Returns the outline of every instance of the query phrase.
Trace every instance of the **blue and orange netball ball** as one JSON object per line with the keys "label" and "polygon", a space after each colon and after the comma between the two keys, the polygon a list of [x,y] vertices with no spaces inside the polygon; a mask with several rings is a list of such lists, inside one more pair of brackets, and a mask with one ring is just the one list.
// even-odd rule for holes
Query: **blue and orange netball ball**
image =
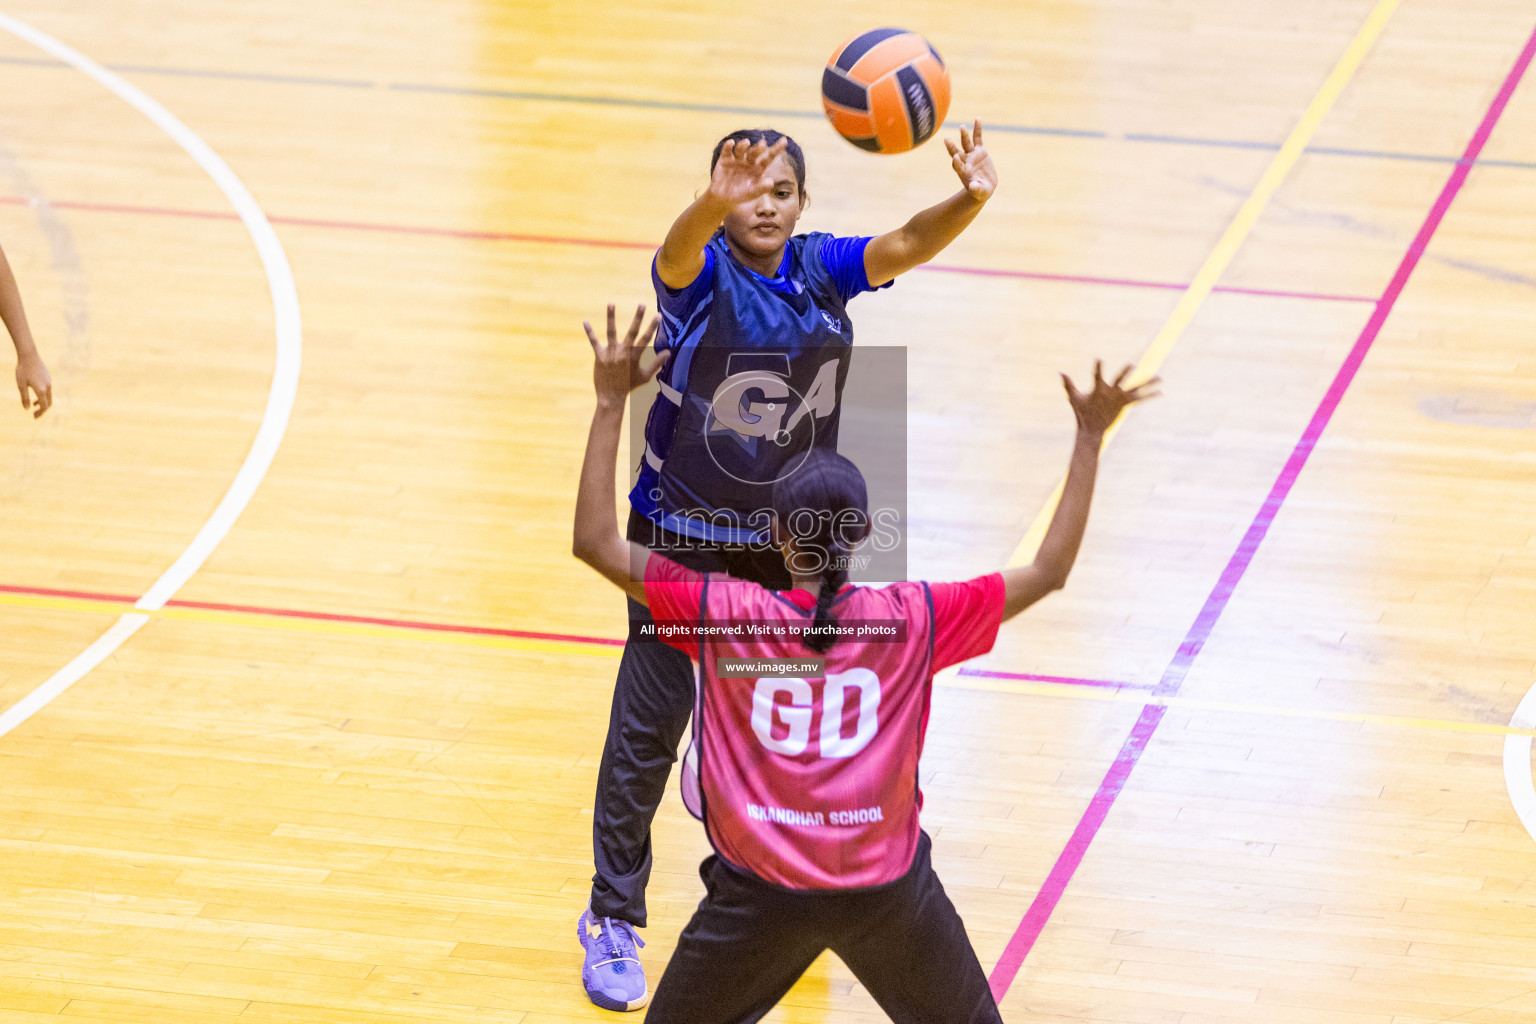
{"label": "blue and orange netball ball", "polygon": [[882,28],[860,34],[840,45],[829,60],[822,79],[823,108],[834,129],[852,144],[874,153],[900,153],[911,149],[930,139],[944,123],[950,101],[950,82],[945,64],[933,46],[919,34],[897,28]]}

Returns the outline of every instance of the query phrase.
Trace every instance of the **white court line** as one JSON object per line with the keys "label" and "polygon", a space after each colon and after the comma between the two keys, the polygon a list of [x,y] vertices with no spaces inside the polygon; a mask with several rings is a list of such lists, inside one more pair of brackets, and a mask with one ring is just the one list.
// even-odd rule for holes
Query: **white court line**
{"label": "white court line", "polygon": [[[1518,817],[1532,838],[1536,840],[1536,784],[1533,780],[1531,758],[1533,737],[1510,735],[1505,738],[1503,759],[1505,780],[1510,798]],[[1511,726],[1522,728],[1536,727],[1536,686],[1532,686],[1519,704],[1511,720]]]}
{"label": "white court line", "polygon": [[[274,371],[266,407],[254,442],[225,496],[191,543],[135,605],[141,610],[158,610],[188,581],[225,537],[254,494],[268,470],[285,433],[298,385],[302,348],[301,318],[292,272],[277,236],[252,195],[220,156],[182,122],[137,87],[60,41],[1,12],[0,27],[89,76],[156,124],[191,156],[213,179],[239,215],[255,245],[269,283],[275,315],[276,351]],[[148,615],[131,613],[123,615],[108,631],[24,699],[0,715],[0,736],[7,734],[107,658],[148,621]]]}

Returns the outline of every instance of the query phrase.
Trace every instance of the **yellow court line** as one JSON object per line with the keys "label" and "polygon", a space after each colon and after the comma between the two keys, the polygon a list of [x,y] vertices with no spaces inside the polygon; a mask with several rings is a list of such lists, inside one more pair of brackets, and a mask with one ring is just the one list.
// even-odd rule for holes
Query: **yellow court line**
{"label": "yellow court line", "polygon": [[130,602],[53,597],[38,595],[20,595],[0,593],[0,606],[12,606],[39,609],[84,612],[97,612],[105,614],[118,615],[135,610]]}
{"label": "yellow court line", "polygon": [[1036,682],[1017,682],[961,675],[936,683],[940,687],[948,688],[1056,697],[1142,706],[1152,705],[1183,709],[1204,710],[1321,721],[1332,721],[1508,736],[1536,736],[1536,729],[1501,725],[1425,718],[1250,704],[1177,696],[1154,696],[1144,691],[1097,689],[1073,685]]}
{"label": "yellow court line", "polygon": [[[1146,381],[1155,375],[1239,250],[1271,199],[1303,153],[1321,123],[1390,19],[1401,0],[1380,0],[1302,116],[1135,367],[1130,382]],[[1065,478],[1059,480],[1009,559],[1008,566],[1022,565],[1032,560],[1060,500]],[[1107,446],[1124,420],[1124,415],[1106,431],[1103,442]]]}

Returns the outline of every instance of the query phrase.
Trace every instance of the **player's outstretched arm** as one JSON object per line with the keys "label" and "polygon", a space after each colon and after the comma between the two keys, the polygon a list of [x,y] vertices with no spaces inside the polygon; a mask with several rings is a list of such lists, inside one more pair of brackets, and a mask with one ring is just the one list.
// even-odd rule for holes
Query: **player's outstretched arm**
{"label": "player's outstretched arm", "polygon": [[41,417],[52,404],[51,378],[35,347],[25,315],[18,287],[4,253],[0,250],[0,317],[9,332],[17,354],[15,377],[23,409],[32,409],[34,418]]}
{"label": "player's outstretched arm", "polygon": [[870,286],[877,287],[930,260],[955,239],[972,222],[997,187],[997,172],[982,142],[982,124],[976,120],[973,133],[962,127],[958,146],[951,138],[944,140],[954,169],[962,184],[962,190],[944,201],[917,214],[900,228],[872,239],[865,250],[865,270]]}
{"label": "player's outstretched arm", "polygon": [[712,172],[709,186],[673,223],[656,257],[656,271],[663,283],[673,289],[680,289],[692,284],[704,267],[704,248],[732,208],[741,203],[751,201],[773,189],[775,183],[767,170],[787,148],[788,139],[781,139],[770,147],[764,142],[750,143],[743,138],[725,143]]}
{"label": "player's outstretched arm", "polygon": [[594,353],[594,386],[597,398],[581,473],[574,520],[573,554],[641,603],[645,603],[643,575],[649,552],[643,546],[626,541],[618,530],[614,481],[623,414],[629,392],[654,377],[670,356],[667,352],[642,367],[642,358],[658,327],[655,319],[642,331],[645,308],[639,307],[625,337],[620,341],[617,336],[614,305],[608,305],[606,343],[600,342],[589,323],[583,323]]}
{"label": "player's outstretched arm", "polygon": [[1078,423],[1074,450],[1060,502],[1032,565],[1003,570],[1005,589],[1004,620],[1014,616],[1049,593],[1063,587],[1072,568],[1085,531],[1104,433],[1127,406],[1156,396],[1159,377],[1128,389],[1121,386],[1133,368],[1127,365],[1110,384],[1102,378],[1102,361],[1095,361],[1093,389],[1087,393],[1079,393],[1065,373],[1061,378]]}

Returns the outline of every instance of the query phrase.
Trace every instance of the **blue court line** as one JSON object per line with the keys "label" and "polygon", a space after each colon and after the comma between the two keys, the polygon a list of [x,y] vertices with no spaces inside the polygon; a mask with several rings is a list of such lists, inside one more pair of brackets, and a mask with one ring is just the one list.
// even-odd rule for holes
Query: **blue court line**
{"label": "blue court line", "polygon": [[[730,114],[762,118],[822,119],[820,111],[783,109],[553,92],[438,85],[427,83],[395,82],[385,83],[365,80],[141,65],[107,65],[117,72],[362,89],[386,88],[393,91],[477,97],[495,99],[703,113]],[[1049,126],[994,123],[986,125],[987,131],[995,133],[1097,139],[1137,143],[1267,151],[1278,151],[1280,144],[1264,141],[1132,132],[1122,133]],[[1462,158],[1449,155],[1311,145],[1304,152],[1314,155],[1445,164],[1458,164]],[[1536,170],[1536,162],[1479,158],[1476,166]],[[0,64],[52,67],[65,67],[60,62],[45,58],[0,57]],[[956,128],[967,122],[948,122],[945,127]]]}
{"label": "blue court line", "polygon": [[211,78],[322,86],[359,89],[371,89],[379,87],[379,83],[366,80],[249,72],[215,71],[138,65],[114,64],[106,66],[115,72],[133,74],[153,74],[186,77]]}
{"label": "blue court line", "polygon": [[[1278,151],[1280,144],[1256,141],[1138,133],[1126,133],[1121,137],[1124,141],[1219,148]],[[1460,164],[1464,158],[1447,155],[1375,150],[1329,146],[1309,146],[1303,151],[1309,154],[1448,164]],[[1536,169],[1536,162],[1478,158],[1476,166],[1491,166],[1524,169]]]}
{"label": "blue court line", "polygon": [[[271,83],[371,89],[379,87],[379,83],[364,80],[275,74],[271,73],[227,71],[124,64],[103,65],[116,73],[157,75],[196,78],[251,81]],[[0,56],[0,64],[60,68],[68,67],[61,62],[50,58],[33,58]]]}
{"label": "blue court line", "polygon": [[590,95],[432,85],[428,84],[391,82],[388,86],[391,90],[531,101],[610,106],[640,109],[650,109],[713,113],[727,113],[786,118],[820,119],[823,115],[819,112],[762,108]]}
{"label": "blue court line", "polygon": [[1178,145],[1275,151],[1280,150],[1280,144],[1258,141],[1179,136],[1173,135],[1138,133],[1126,133],[1120,137],[1126,141]]}
{"label": "blue court line", "polygon": [[[998,124],[986,123],[983,128],[990,133],[1008,133],[1106,139],[1113,139],[1111,135],[1104,131],[1053,127]],[[951,129],[968,128],[972,126],[972,121],[947,121],[943,127]]]}
{"label": "blue court line", "polygon": [[1405,153],[1392,153],[1385,151],[1366,150],[1341,147],[1309,147],[1307,152],[1328,155],[1351,156],[1374,158],[1390,158],[1394,159],[1447,164],[1458,164],[1463,162],[1463,158],[1446,155]]}
{"label": "blue court line", "polygon": [[[794,110],[616,97],[600,95],[557,93],[536,91],[444,86],[414,83],[389,83],[391,90],[545,102],[613,106],[630,108],[685,111],[690,112],[740,114],[750,116],[820,120],[824,115],[818,111]],[[1099,131],[1038,126],[1008,125],[987,125],[986,130],[991,132],[1098,138],[1108,138],[1107,133]],[[946,122],[948,128],[969,127],[970,122]]]}

